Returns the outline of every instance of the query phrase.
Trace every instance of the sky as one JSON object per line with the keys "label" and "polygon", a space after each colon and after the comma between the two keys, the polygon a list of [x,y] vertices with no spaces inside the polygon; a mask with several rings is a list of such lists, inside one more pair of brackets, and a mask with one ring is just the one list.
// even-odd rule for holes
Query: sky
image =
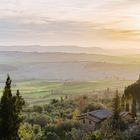
{"label": "sky", "polygon": [[140,47],[140,0],[0,0],[0,45],[29,45],[33,44],[38,45],[76,45],[84,47],[101,47],[105,48],[109,47],[113,48],[118,47]]}

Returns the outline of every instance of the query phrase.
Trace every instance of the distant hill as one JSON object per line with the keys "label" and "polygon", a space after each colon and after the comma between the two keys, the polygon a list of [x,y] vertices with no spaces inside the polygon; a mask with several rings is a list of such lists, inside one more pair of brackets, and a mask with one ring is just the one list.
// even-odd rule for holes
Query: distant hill
{"label": "distant hill", "polygon": [[96,54],[78,53],[68,53],[56,52],[52,53],[44,52],[27,52],[9,51],[0,51],[0,63],[20,63],[18,64],[25,63],[34,63],[41,62],[39,63],[46,62],[73,62],[90,61],[106,62],[119,63],[127,63],[127,58],[119,56],[113,56],[100,54]]}
{"label": "distant hill", "polygon": [[132,48],[112,49],[105,49],[98,47],[82,47],[71,45],[52,46],[48,46],[32,45],[19,45],[15,46],[0,46],[0,51],[15,51],[32,52],[41,52],[52,53],[56,52],[67,53],[80,53],[97,54],[114,55],[125,55],[140,54],[140,49]]}
{"label": "distant hill", "polygon": [[16,80],[29,80],[38,79],[59,80],[93,80],[105,78],[112,77],[123,79],[136,79],[140,71],[140,58],[138,55],[127,56],[115,56],[100,54],[75,53],[59,53],[57,52],[53,53],[29,52],[7,51],[0,51],[0,81],[5,79],[5,77],[8,73]]}
{"label": "distant hill", "polygon": [[60,46],[48,46],[32,45],[26,45],[28,46],[24,45],[26,46],[20,45],[16,46],[0,46],[0,51],[16,51],[31,52],[46,52],[51,53],[49,52],[53,53],[55,52],[70,53],[104,53],[107,51],[103,49],[98,47],[82,47],[76,46],[66,45],[62,46],[64,45]]}

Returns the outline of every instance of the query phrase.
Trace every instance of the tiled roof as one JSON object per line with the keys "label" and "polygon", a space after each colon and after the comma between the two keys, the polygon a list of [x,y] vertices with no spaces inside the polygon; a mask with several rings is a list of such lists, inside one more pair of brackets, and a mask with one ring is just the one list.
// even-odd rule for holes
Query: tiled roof
{"label": "tiled roof", "polygon": [[95,111],[89,112],[88,113],[88,114],[94,117],[98,118],[102,120],[103,119],[105,119],[111,116],[112,114],[112,112],[106,109],[100,109]]}
{"label": "tiled roof", "polygon": [[126,117],[128,115],[132,116],[130,115],[133,115],[129,112],[121,112],[120,115],[122,117]]}

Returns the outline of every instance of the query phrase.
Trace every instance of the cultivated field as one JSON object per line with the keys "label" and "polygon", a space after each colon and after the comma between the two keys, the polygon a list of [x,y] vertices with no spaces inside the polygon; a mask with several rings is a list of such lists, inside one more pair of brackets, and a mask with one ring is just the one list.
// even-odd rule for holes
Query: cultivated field
{"label": "cultivated field", "polygon": [[[16,89],[19,89],[21,93],[27,102],[32,105],[33,104],[42,104],[47,103],[52,99],[60,99],[61,97],[65,97],[66,95],[70,98],[74,97],[78,95],[90,95],[101,94],[105,92],[108,87],[113,93],[117,87],[121,93],[126,85],[127,86],[134,81],[126,81],[115,79],[100,79],[102,80],[90,81],[60,81],[52,81],[40,80],[26,81],[18,82],[12,86],[13,91],[14,93]],[[3,89],[1,87],[1,94]],[[109,96],[108,94],[107,96]]]}

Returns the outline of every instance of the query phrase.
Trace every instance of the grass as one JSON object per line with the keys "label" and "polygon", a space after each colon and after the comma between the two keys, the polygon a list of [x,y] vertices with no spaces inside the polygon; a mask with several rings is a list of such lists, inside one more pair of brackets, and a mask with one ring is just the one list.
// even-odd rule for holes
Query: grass
{"label": "grass", "polygon": [[[132,81],[128,81],[109,79],[102,79],[104,80],[90,81],[66,81],[68,82],[50,81],[43,80],[25,81],[19,82],[13,87],[12,88],[13,92],[15,92],[17,88],[18,89],[19,89],[22,95],[25,99],[25,100],[31,104],[43,104],[47,103],[52,99],[57,98],[55,99],[60,99],[61,96],[69,95],[74,96],[79,95],[94,94],[96,91],[96,93],[99,91],[104,91],[108,88],[112,89],[110,90],[115,90],[117,87],[120,91],[121,90],[126,86],[132,83]],[[2,93],[2,90],[4,89],[0,89],[0,93]]]}

